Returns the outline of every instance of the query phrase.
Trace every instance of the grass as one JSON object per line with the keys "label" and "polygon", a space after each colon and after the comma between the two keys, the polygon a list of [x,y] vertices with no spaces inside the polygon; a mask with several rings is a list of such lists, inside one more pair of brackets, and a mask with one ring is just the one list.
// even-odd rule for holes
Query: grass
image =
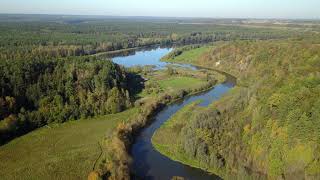
{"label": "grass", "polygon": [[34,131],[24,136],[17,138],[9,143],[0,147],[0,179],[87,179],[87,176],[92,169],[95,162],[101,153],[101,149],[98,143],[103,140],[104,137],[112,132],[119,122],[126,120],[135,115],[138,111],[134,108],[114,115],[108,115],[90,119],[73,121],[58,125],[49,125],[53,127],[44,127]]}
{"label": "grass", "polygon": [[[142,75],[148,80],[145,84],[146,88],[137,95],[137,96],[141,98],[148,98],[155,97],[162,93],[164,93],[182,90],[193,89],[199,88],[207,83],[206,78],[207,78],[207,74],[203,72],[199,71],[195,71],[188,69],[178,67],[179,68],[174,68],[177,74],[171,75],[170,76],[166,70],[162,70],[154,71],[150,73]],[[214,75],[215,78],[218,79],[220,78],[219,75]]]}
{"label": "grass", "polygon": [[170,78],[162,80],[159,81],[160,87],[166,90],[177,90],[184,89],[195,88],[200,86],[204,84],[205,82],[206,81],[197,78],[189,77],[170,77]]}
{"label": "grass", "polygon": [[163,61],[170,62],[183,63],[192,64],[196,63],[196,62],[203,54],[213,48],[211,47],[213,46],[204,46],[202,47],[185,51],[180,55],[173,58],[165,59],[164,57]]}

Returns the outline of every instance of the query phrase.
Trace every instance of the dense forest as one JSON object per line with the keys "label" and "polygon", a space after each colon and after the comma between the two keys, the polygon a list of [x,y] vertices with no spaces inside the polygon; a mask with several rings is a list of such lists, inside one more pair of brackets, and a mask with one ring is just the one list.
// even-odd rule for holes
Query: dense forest
{"label": "dense forest", "polygon": [[204,24],[200,26],[196,26],[192,24],[185,24],[181,23],[177,20],[171,19],[166,20],[158,19],[110,19],[78,18],[74,17],[70,18],[47,17],[41,18],[35,16],[34,19],[30,18],[25,19],[17,17],[7,20],[0,19],[0,59],[48,59],[55,57],[79,56],[96,54],[97,53],[137,47],[143,47],[158,44],[164,45],[175,44],[196,44],[220,41],[226,41],[240,39],[275,39],[293,37],[300,37],[303,33],[290,29],[281,29],[264,27],[258,28],[232,25],[212,24]]}
{"label": "dense forest", "polygon": [[93,58],[66,58],[68,59],[45,60],[4,60],[0,61],[0,85],[1,89],[0,93],[0,117],[1,143],[13,137],[24,133],[52,122],[64,122],[68,120],[83,118],[93,116],[119,112],[131,106],[131,102],[129,88],[129,79],[130,75],[122,68],[110,61],[100,60]]}
{"label": "dense forest", "polygon": [[[178,115],[172,126],[160,135],[174,145],[179,144],[175,153],[183,153],[188,157],[199,162],[201,167],[208,169],[220,174],[234,174],[247,175],[268,176],[272,178],[298,179],[311,178],[319,178],[320,170],[319,154],[320,130],[320,48],[319,44],[308,41],[292,41],[260,41],[256,42],[246,41],[240,41],[228,43],[213,47],[193,62],[197,64],[230,72],[238,77],[238,85],[226,96],[208,108],[203,108],[192,106]],[[179,137],[178,141],[170,140],[170,132]],[[187,122],[181,121],[190,117]]]}

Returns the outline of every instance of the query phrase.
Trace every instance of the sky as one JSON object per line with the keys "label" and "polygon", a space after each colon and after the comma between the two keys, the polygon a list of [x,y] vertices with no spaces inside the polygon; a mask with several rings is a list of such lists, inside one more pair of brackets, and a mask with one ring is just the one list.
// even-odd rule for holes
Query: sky
{"label": "sky", "polygon": [[224,18],[273,18],[306,19],[320,19],[320,0],[0,0],[0,13],[37,14],[53,14],[76,15],[100,15],[123,16],[149,16],[172,17],[201,17]]}

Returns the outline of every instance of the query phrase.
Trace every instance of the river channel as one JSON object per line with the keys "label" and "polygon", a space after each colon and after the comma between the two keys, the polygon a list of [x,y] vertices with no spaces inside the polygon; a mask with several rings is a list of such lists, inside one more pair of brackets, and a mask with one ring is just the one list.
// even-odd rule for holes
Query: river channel
{"label": "river channel", "polygon": [[[164,180],[168,180],[175,176],[179,176],[191,180],[203,180],[222,179],[214,174],[210,174],[200,169],[194,168],[172,160],[156,151],[151,143],[151,139],[156,130],[165,122],[178,111],[185,106],[195,101],[201,100],[200,106],[207,106],[220,98],[232,88],[236,85],[236,78],[225,73],[226,78],[225,82],[218,84],[213,88],[205,92],[186,97],[182,100],[169,105],[156,115],[151,124],[142,130],[135,140],[130,152],[133,159],[132,169],[135,175],[134,179],[144,179],[151,180],[155,179]],[[164,68],[168,63],[159,61],[161,58],[173,50],[170,48],[161,48],[159,47],[151,49],[138,51],[125,56],[117,56],[112,58],[113,62],[123,65],[126,67],[151,65],[157,68]],[[179,66],[188,67],[194,70],[199,69],[199,67],[188,65],[183,65],[179,64]]]}

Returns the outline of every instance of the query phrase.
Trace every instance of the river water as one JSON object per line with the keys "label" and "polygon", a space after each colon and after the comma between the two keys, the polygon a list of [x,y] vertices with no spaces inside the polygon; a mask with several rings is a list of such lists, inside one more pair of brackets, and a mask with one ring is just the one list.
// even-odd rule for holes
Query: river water
{"label": "river water", "polygon": [[[200,169],[194,168],[172,160],[161,154],[152,147],[151,139],[156,130],[173,115],[183,107],[195,101],[202,100],[200,104],[202,106],[207,106],[217,100],[235,86],[236,80],[232,75],[225,74],[227,78],[225,82],[217,85],[213,88],[205,92],[190,96],[189,96],[178,102],[169,105],[156,115],[153,122],[148,127],[144,128],[136,138],[131,150],[131,155],[133,158],[133,162],[132,169],[135,175],[134,179],[144,179],[151,180],[155,179],[164,180],[168,180],[175,176],[180,176],[192,180],[198,180],[221,179],[220,177],[206,172]],[[172,48],[156,48],[149,50],[144,50],[133,53],[128,56],[120,56],[112,58],[113,62],[129,67],[138,65],[142,66],[147,65],[153,65],[159,68],[165,67],[169,63],[161,62],[160,58],[172,51]],[[199,69],[190,65],[182,65],[182,66],[194,69]]]}

